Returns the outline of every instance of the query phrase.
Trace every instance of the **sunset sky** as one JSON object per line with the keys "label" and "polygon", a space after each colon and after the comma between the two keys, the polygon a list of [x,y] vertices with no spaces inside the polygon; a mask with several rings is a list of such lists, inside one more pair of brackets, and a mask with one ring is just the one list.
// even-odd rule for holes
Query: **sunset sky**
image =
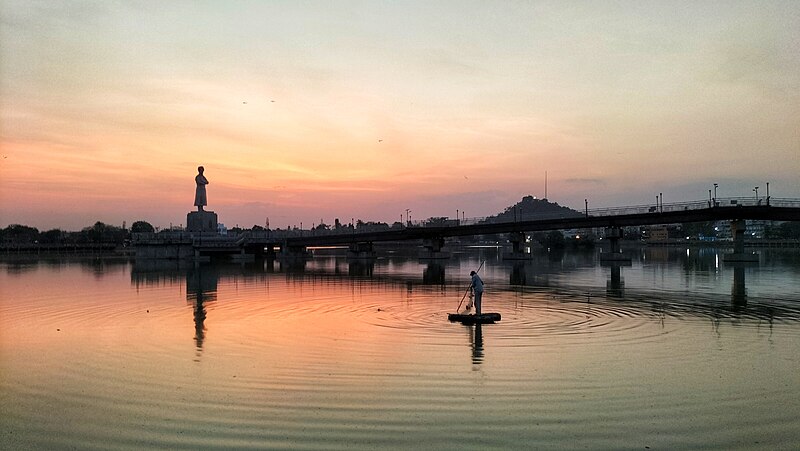
{"label": "sunset sky", "polygon": [[159,227],[184,224],[193,202],[197,165],[207,168],[209,206],[228,227],[270,223],[271,227],[355,219],[394,222],[409,208],[413,219],[455,215],[457,209],[472,217],[495,214],[529,194],[543,197],[546,170],[549,200],[581,210],[587,197],[591,207],[647,204],[661,191],[665,202],[707,199],[712,183],[719,183],[719,197],[753,196],[753,187],[769,183],[772,197],[800,197],[800,4],[796,0],[739,2],[655,1],[334,1],[0,1],[0,226],[16,223],[75,231],[99,221],[117,225],[144,219]]}

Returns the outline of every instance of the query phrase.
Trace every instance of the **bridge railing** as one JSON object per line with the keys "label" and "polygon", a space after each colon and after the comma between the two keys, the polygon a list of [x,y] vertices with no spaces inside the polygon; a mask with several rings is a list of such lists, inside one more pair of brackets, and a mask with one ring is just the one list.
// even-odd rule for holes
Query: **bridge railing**
{"label": "bridge railing", "polygon": [[[669,212],[715,208],[734,208],[742,206],[765,206],[791,208],[800,208],[800,199],[790,198],[742,197],[718,198],[713,201],[708,199],[682,202],[666,203],[662,205],[651,204],[628,206],[595,208],[580,211],[574,210],[570,213],[535,213],[521,214],[517,217],[517,221],[529,221],[559,219],[586,215],[594,217]],[[134,233],[132,241],[136,244],[143,244],[147,242],[164,242],[188,240],[197,243],[199,239],[204,245],[223,245],[232,241],[239,245],[251,242],[279,241],[288,238],[369,233],[379,231],[400,230],[397,225],[381,227],[372,223],[359,227],[348,226],[337,229],[322,229],[302,230],[298,229],[270,230],[249,230],[237,235],[230,234],[224,237],[213,234],[199,234],[176,230],[166,230],[155,233]],[[401,228],[448,227],[481,224],[489,222],[501,222],[495,217],[475,217],[471,218],[454,219],[438,218],[409,222]]]}
{"label": "bridge railing", "polygon": [[667,212],[705,209],[710,208],[733,208],[741,206],[766,206],[795,208],[800,207],[800,199],[763,197],[732,197],[728,198],[720,198],[713,200],[702,200],[670,203],[617,207],[608,207],[589,209],[588,216],[604,216]]}

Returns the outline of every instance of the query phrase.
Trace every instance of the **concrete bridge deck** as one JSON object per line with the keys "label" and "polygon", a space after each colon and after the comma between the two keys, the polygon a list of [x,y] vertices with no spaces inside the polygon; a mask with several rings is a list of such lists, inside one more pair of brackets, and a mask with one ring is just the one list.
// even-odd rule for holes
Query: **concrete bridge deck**
{"label": "concrete bridge deck", "polygon": [[749,199],[720,199],[715,202],[703,201],[677,203],[655,206],[647,205],[588,210],[570,215],[524,217],[512,222],[494,222],[490,220],[450,221],[445,225],[427,225],[419,223],[399,228],[360,231],[350,227],[338,230],[312,231],[287,230],[283,231],[249,231],[237,236],[229,237],[207,234],[192,234],[185,232],[162,233],[135,237],[134,244],[144,257],[163,258],[181,258],[204,253],[257,254],[277,248],[303,253],[307,247],[322,246],[355,246],[359,244],[369,244],[356,252],[370,252],[371,242],[421,240],[436,251],[442,247],[444,238],[452,237],[574,229],[613,228],[636,226],[728,220],[732,221],[755,220],[784,221],[800,221],[800,199]]}
{"label": "concrete bridge deck", "polygon": [[[518,232],[529,232],[555,230],[618,227],[730,220],[755,220],[800,221],[800,207],[746,206],[739,206],[730,208],[715,207],[702,209],[610,215],[604,216],[582,216],[526,220],[511,222],[470,224],[466,225],[419,227],[413,226],[398,230],[392,230],[333,234],[335,233],[285,238],[287,244],[295,246],[307,246],[344,245],[357,242],[395,241],[429,239],[440,237],[468,236]],[[272,244],[281,244],[276,239]]]}

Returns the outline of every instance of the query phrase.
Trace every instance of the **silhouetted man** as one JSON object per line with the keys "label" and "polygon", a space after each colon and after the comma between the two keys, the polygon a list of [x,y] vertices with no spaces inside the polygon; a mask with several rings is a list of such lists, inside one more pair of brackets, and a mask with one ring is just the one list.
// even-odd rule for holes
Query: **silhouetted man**
{"label": "silhouetted man", "polygon": [[470,273],[472,280],[471,279],[470,289],[474,295],[474,303],[476,311],[476,315],[481,315],[481,304],[482,296],[484,289],[484,285],[482,280],[475,271],[471,271]]}

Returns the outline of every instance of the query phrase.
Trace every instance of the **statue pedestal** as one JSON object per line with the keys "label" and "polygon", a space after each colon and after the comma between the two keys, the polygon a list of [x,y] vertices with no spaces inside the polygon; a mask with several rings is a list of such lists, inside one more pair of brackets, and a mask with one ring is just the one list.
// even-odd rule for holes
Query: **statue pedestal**
{"label": "statue pedestal", "polygon": [[218,219],[217,214],[211,211],[193,211],[187,214],[187,232],[209,232],[218,233]]}

